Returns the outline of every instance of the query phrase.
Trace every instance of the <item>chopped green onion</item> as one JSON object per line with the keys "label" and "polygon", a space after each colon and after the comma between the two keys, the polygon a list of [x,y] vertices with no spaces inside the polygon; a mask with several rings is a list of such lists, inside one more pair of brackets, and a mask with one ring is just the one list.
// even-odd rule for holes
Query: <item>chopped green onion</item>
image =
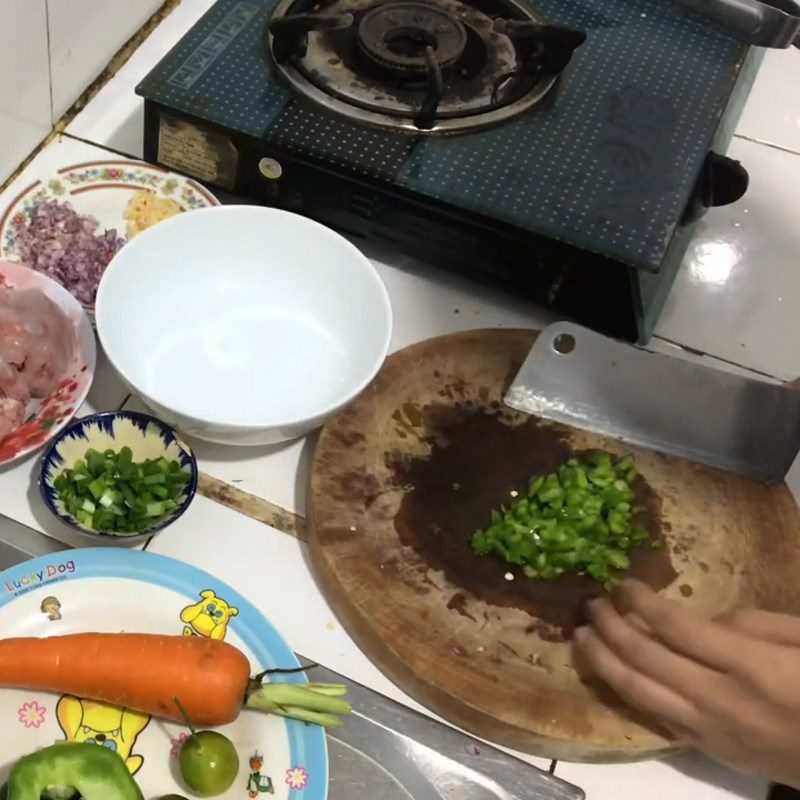
{"label": "chopped green onion", "polygon": [[133,451],[128,447],[124,447],[117,453],[110,449],[101,452],[89,447],[82,459],[63,469],[52,483],[67,512],[85,527],[97,531],[121,534],[134,534],[152,527],[162,519],[176,510],[184,500],[186,486],[192,479],[191,472],[183,469],[177,460],[170,461],[165,458],[151,459],[138,463],[133,461]]}

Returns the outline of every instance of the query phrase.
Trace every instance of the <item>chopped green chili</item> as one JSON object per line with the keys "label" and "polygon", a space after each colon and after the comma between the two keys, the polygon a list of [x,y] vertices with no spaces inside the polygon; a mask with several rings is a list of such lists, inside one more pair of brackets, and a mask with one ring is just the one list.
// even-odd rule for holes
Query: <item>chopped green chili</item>
{"label": "chopped green chili", "polygon": [[[634,519],[643,509],[637,504],[633,486],[637,473],[633,457],[629,455],[615,462],[609,454],[598,451],[581,460],[572,457],[553,474],[536,476],[530,481],[527,493],[520,493],[512,505],[491,512],[490,526],[472,535],[472,549],[480,555],[496,554],[508,563],[519,566],[527,577],[548,580],[570,573],[590,576],[610,588],[619,583],[619,573],[630,566],[630,551],[651,539],[648,530]],[[650,540],[650,546],[656,550],[661,546],[661,540]]]}

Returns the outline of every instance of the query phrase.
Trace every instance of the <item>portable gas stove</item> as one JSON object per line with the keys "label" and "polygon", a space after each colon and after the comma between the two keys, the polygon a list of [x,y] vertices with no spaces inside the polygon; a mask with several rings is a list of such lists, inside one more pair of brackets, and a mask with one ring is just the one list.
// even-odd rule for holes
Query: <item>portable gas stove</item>
{"label": "portable gas stove", "polygon": [[359,236],[390,243],[416,257],[508,288],[607,334],[646,342],[690,240],[693,224],[708,207],[737,200],[747,188],[747,172],[723,156],[757,67],[758,53],[711,21],[660,0],[219,0],[136,89],[145,99],[145,157],[255,201],[294,210]]}

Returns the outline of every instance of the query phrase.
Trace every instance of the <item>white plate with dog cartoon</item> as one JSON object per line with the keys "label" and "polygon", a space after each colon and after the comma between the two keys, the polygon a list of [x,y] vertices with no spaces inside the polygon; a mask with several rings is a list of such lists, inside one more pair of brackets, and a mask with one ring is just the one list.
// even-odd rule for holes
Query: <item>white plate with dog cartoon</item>
{"label": "white plate with dog cartoon", "polygon": [[[293,653],[259,611],[231,588],[204,572],[173,559],[137,551],[100,548],[80,550],[34,559],[0,574],[0,629],[3,637],[40,637],[83,632],[135,632],[205,636],[230,642],[249,657],[253,674],[266,669],[290,669],[299,665]],[[192,796],[180,780],[177,755],[188,732],[182,725],[77,697],[0,688],[0,785],[18,758],[57,741],[89,742],[119,752],[147,799],[171,793]],[[321,728],[245,710],[234,723],[218,729],[233,741],[239,756],[239,775],[223,799],[327,800],[328,765],[325,735]],[[304,674],[283,676],[293,682],[306,682]]]}

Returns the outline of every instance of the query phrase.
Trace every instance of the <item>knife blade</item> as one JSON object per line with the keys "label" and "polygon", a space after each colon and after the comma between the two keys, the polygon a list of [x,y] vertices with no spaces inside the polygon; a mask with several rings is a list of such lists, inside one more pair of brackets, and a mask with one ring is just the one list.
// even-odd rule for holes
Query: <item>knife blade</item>
{"label": "knife blade", "polygon": [[514,409],[664,453],[673,455],[767,482],[782,481],[800,450],[800,390],[636,347],[604,336],[577,325],[561,321],[542,331],[504,399]]}

